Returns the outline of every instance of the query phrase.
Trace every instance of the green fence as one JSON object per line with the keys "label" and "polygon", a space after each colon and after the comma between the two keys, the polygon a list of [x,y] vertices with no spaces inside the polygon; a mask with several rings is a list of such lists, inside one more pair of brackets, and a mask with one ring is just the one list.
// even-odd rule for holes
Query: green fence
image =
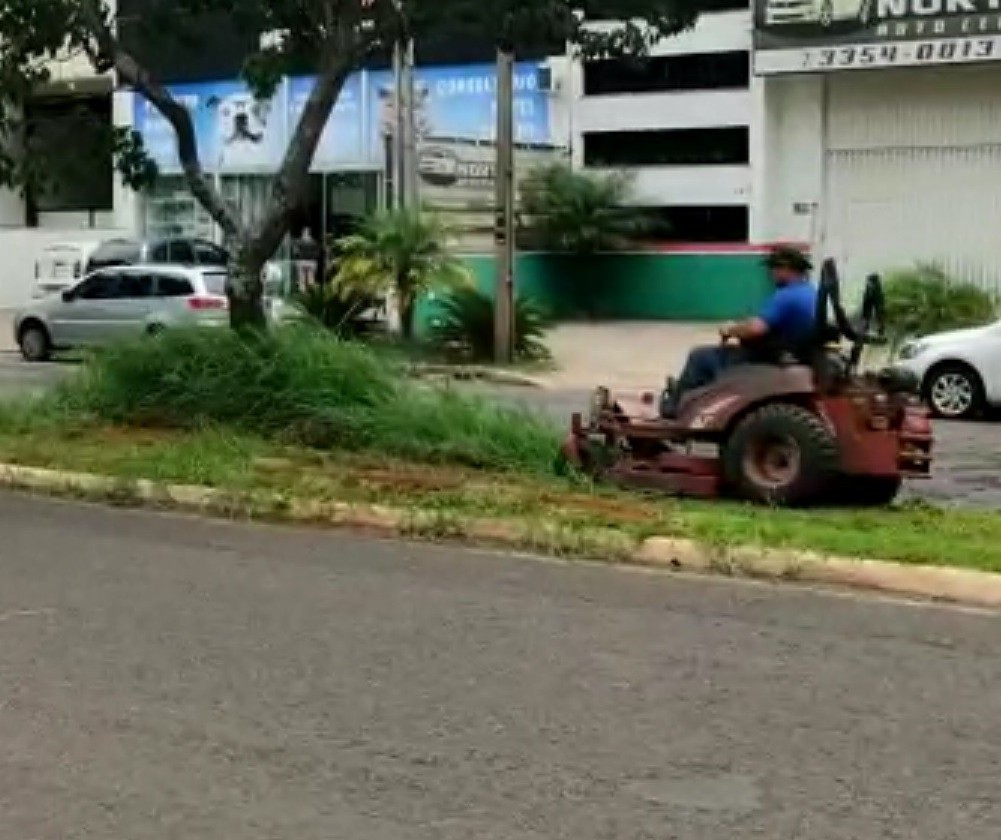
{"label": "green fence", "polygon": [[[654,252],[599,255],[585,259],[557,255],[533,253],[519,255],[516,262],[515,281],[517,295],[534,299],[556,320],[596,319],[601,320],[722,321],[743,317],[755,311],[768,293],[770,284],[758,249],[741,248],[732,250]],[[467,262],[481,290],[492,294],[495,280],[495,262],[492,256],[468,256]],[[422,307],[423,321],[429,316],[428,307]]]}

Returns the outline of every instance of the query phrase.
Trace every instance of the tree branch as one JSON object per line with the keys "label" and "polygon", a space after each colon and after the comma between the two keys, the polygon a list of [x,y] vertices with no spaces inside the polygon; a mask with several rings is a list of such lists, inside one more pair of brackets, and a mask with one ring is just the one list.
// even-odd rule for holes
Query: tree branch
{"label": "tree branch", "polygon": [[178,155],[187,184],[193,195],[221,228],[228,238],[238,238],[242,233],[240,220],[232,211],[205,173],[200,161],[193,124],[187,108],[177,101],[166,87],[158,81],[121,46],[100,13],[93,0],[88,0],[84,5],[84,17],[96,45],[87,51],[95,69],[110,63],[122,81],[140,93],[171,125],[176,135]]}
{"label": "tree branch", "polygon": [[287,232],[291,215],[303,201],[308,183],[309,170],[324,129],[342,88],[354,65],[357,57],[352,47],[341,49],[329,47],[325,51],[314,86],[305,105],[273,184],[269,211],[254,232],[251,245],[255,257],[265,261],[276,249]]}

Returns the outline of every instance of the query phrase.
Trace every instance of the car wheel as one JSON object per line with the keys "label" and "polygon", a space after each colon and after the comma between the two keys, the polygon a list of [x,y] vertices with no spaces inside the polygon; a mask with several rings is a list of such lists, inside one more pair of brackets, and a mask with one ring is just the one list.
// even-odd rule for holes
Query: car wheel
{"label": "car wheel", "polygon": [[51,357],[51,343],[49,335],[45,327],[38,323],[30,323],[21,328],[19,339],[19,345],[23,358],[29,362],[45,362]]}
{"label": "car wheel", "polygon": [[980,377],[974,369],[964,364],[945,364],[933,370],[926,379],[924,396],[934,415],[944,419],[970,419],[979,413],[984,407],[984,389]]}
{"label": "car wheel", "polygon": [[821,501],[829,491],[837,473],[839,458],[837,442],[825,422],[817,415],[801,406],[790,404],[773,404],[754,411],[741,421],[725,444],[722,457],[724,476],[728,488],[744,499],[755,502],[781,506],[803,506]]}

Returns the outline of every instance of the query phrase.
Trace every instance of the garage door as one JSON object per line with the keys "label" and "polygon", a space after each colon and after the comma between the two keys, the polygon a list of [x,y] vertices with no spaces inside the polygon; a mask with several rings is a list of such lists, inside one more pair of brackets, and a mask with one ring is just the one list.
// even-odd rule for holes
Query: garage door
{"label": "garage door", "polygon": [[830,87],[828,145],[826,154],[827,236],[832,252],[839,255],[853,277],[925,260],[939,262],[955,274],[990,289],[1001,292],[1001,74],[995,68],[945,68],[940,70],[868,75],[864,79],[834,78]]}

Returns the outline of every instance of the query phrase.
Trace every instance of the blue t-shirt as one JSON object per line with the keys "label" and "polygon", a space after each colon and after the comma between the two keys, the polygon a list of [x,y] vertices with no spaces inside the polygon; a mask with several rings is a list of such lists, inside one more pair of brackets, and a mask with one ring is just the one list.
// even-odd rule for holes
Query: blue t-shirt
{"label": "blue t-shirt", "polygon": [[759,316],[769,328],[769,337],[787,346],[798,345],[809,340],[813,334],[816,325],[817,287],[805,277],[803,280],[779,287],[765,304]]}

